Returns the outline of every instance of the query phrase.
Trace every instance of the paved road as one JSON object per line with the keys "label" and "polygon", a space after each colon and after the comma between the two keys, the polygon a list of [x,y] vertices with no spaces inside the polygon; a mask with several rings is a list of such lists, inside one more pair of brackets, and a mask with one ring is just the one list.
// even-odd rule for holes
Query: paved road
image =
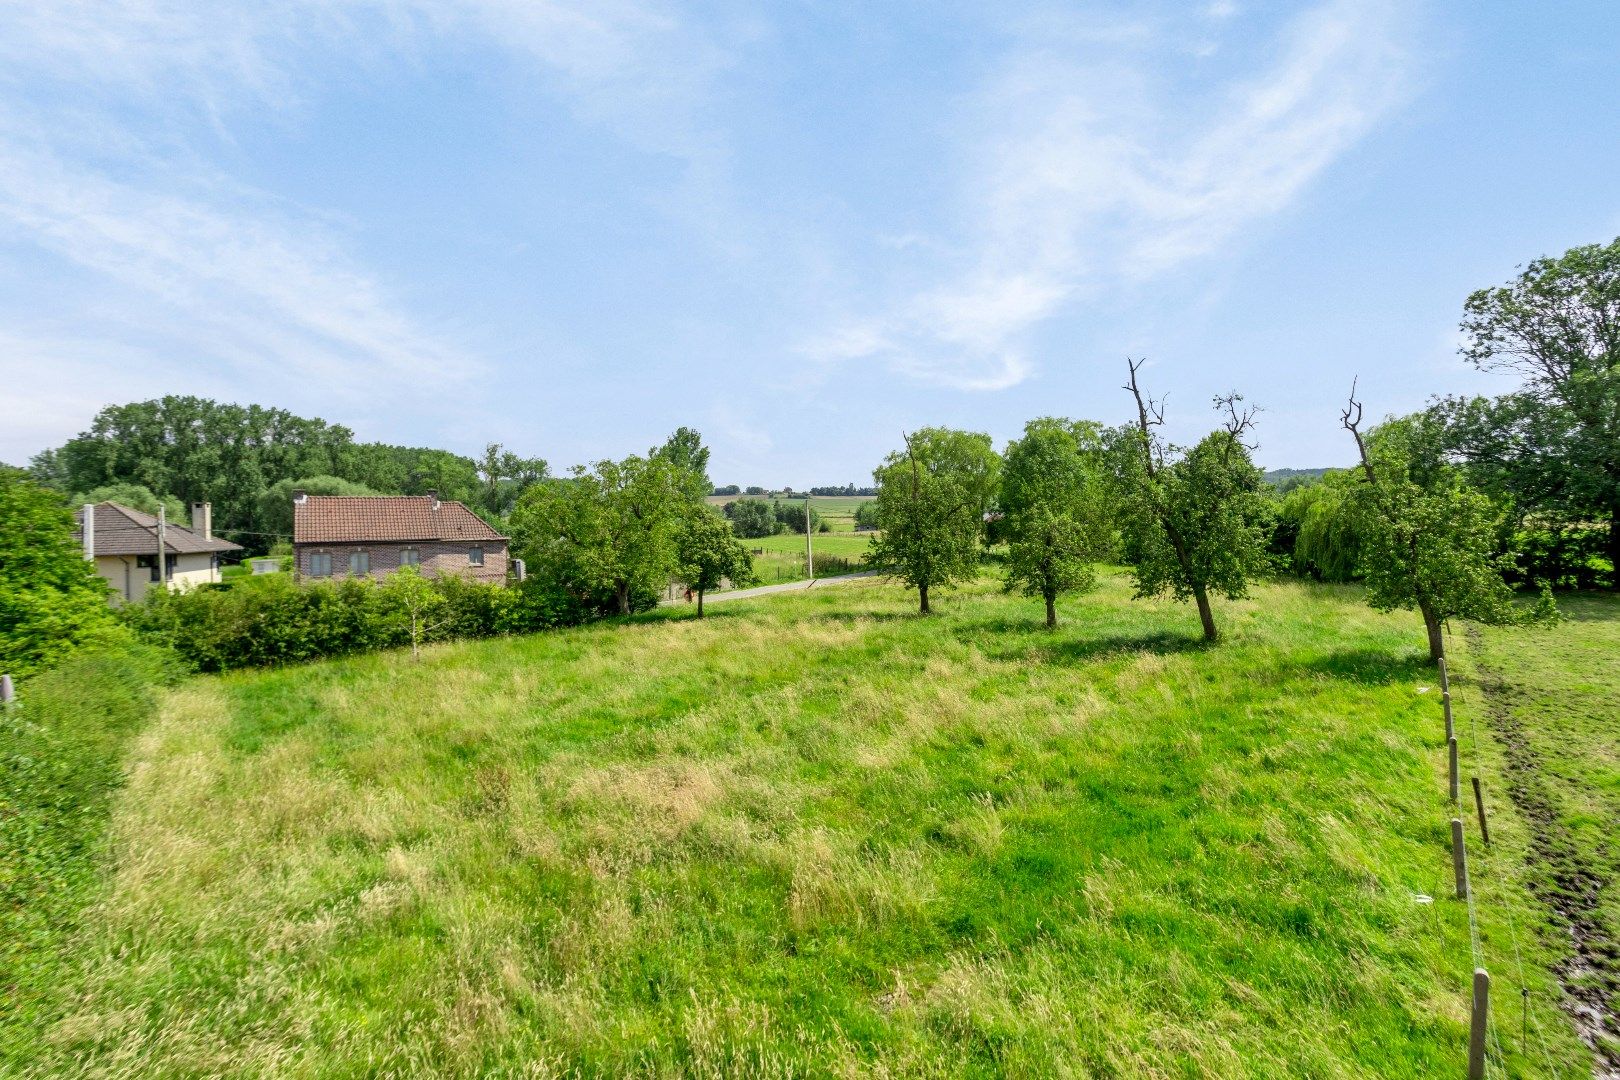
{"label": "paved road", "polygon": [[[778,593],[831,586],[873,576],[877,571],[865,571],[855,573],[745,589],[705,594],[705,606],[724,601],[751,598]],[[684,599],[661,602],[661,607],[687,603]]]}

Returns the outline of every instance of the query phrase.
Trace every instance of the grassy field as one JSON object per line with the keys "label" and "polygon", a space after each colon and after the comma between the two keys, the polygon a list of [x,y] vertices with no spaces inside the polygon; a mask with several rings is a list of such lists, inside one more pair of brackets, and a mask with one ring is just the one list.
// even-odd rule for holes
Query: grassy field
{"label": "grassy field", "polygon": [[[812,507],[821,518],[826,521],[834,532],[849,533],[854,531],[854,515],[857,507],[864,502],[872,501],[873,496],[814,496],[812,500]],[[707,501],[718,507],[740,498],[762,498],[768,502],[778,499],[800,505],[802,514],[803,496],[710,496]]]}
{"label": "grassy field", "polygon": [[1476,627],[1471,633],[1469,693],[1462,699],[1469,724],[1463,737],[1496,748],[1499,799],[1512,803],[1533,827],[1513,841],[1507,856],[1527,865],[1530,885],[1552,920],[1551,938],[1559,954],[1555,965],[1574,1002],[1584,1035],[1597,1050],[1610,1076],[1620,1074],[1620,1029],[1595,1017],[1620,1014],[1620,897],[1611,886],[1620,875],[1620,730],[1620,597],[1588,595],[1560,600],[1567,620],[1526,640],[1523,631]]}
{"label": "grassy field", "polygon": [[[769,537],[742,541],[753,555],[755,571],[763,585],[805,579],[805,538],[802,534],[780,534]],[[818,533],[813,536],[816,575],[820,578],[862,570],[862,560],[870,545],[870,534],[836,533]]]}
{"label": "grassy field", "polygon": [[[877,581],[734,603],[699,621],[667,612],[526,638],[441,646],[278,671],[195,679],[174,692],[134,748],[110,825],[112,872],[51,980],[53,1021],[20,1046],[11,1071],[41,1075],[1065,1075],[1111,1077],[1422,1077],[1463,1075],[1470,956],[1467,912],[1451,895],[1441,723],[1415,619],[1370,613],[1351,590],[1280,583],[1218,611],[1229,640],[1205,649],[1186,607],[1131,601],[1120,577],[1094,595],[1061,604],[1062,627],[1044,632],[1038,604],[1002,595],[991,581],[941,596],[939,616],[916,618],[911,593]],[[1506,860],[1479,860],[1481,939],[1492,965],[1507,951],[1509,915],[1524,941],[1532,1036],[1556,1055],[1551,1072],[1523,1053],[1516,1022],[1498,1025],[1507,1075],[1588,1076],[1587,1056],[1558,1007],[1547,967],[1559,958],[1533,931],[1539,909]],[[1529,842],[1507,804],[1496,808],[1500,850]]]}

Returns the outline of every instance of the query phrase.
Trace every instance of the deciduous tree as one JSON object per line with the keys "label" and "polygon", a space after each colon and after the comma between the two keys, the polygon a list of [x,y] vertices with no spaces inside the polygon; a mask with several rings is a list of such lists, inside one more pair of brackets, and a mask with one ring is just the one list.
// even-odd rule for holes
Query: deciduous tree
{"label": "deciduous tree", "polygon": [[734,534],[731,525],[719,514],[705,504],[700,503],[689,508],[678,539],[680,572],[687,584],[696,593],[696,615],[704,616],[704,595],[727,579],[736,587],[744,587],[753,583],[755,579],[751,556]]}
{"label": "deciduous tree", "polygon": [[871,566],[918,589],[920,613],[930,612],[929,590],[977,574],[985,514],[991,505],[997,484],[999,460],[988,435],[943,428],[926,428],[905,437],[906,450],[890,454],[873,475],[877,483],[876,512],[881,534],[873,544],[867,560]]}
{"label": "deciduous tree", "polygon": [[630,457],[621,462],[601,461],[591,467],[575,466],[568,478],[538,483],[520,501],[511,521],[529,570],[552,581],[583,602],[598,603],[607,600],[618,614],[630,614],[635,599],[661,590],[678,565],[677,534],[688,506],[685,474],[661,458]]}
{"label": "deciduous tree", "polygon": [[48,666],[72,651],[118,633],[108,605],[108,586],[93,570],[73,536],[73,518],[59,495],[34,484],[19,470],[0,467],[0,672],[22,677]]}
{"label": "deciduous tree", "polygon": [[1156,432],[1163,422],[1163,404],[1142,391],[1136,378],[1142,362],[1129,362],[1130,379],[1126,387],[1135,399],[1139,416],[1135,428],[1116,432],[1115,461],[1119,521],[1127,560],[1132,566],[1138,598],[1170,594],[1177,601],[1195,600],[1206,642],[1219,639],[1210,599],[1213,592],[1234,600],[1247,594],[1249,583],[1272,571],[1267,542],[1270,509],[1262,493],[1263,474],[1253,463],[1243,437],[1252,427],[1256,413],[1235,394],[1216,399],[1216,407],[1226,413],[1225,425],[1182,454],[1163,443]]}
{"label": "deciduous tree", "polygon": [[1096,586],[1095,562],[1107,554],[1111,531],[1105,503],[1101,432],[1095,423],[1046,418],[1028,422],[1022,438],[1011,443],[1003,455],[998,502],[1009,544],[1006,586],[1044,599],[1047,627],[1056,627],[1056,599],[1060,594],[1086,591]]}
{"label": "deciduous tree", "polygon": [[1454,444],[1527,508],[1539,509],[1567,522],[1597,521],[1607,528],[1613,588],[1620,589],[1620,240],[1608,244],[1576,247],[1555,258],[1537,258],[1506,286],[1478,290],[1467,299],[1462,327],[1466,339],[1461,352],[1480,369],[1513,371],[1525,379],[1522,390],[1490,403],[1448,402]]}
{"label": "deciduous tree", "polygon": [[1360,480],[1352,495],[1360,544],[1360,561],[1370,605],[1379,610],[1416,609],[1424,620],[1431,662],[1444,656],[1443,628],[1448,618],[1463,617],[1494,623],[1512,620],[1511,593],[1501,577],[1507,560],[1492,553],[1500,512],[1487,497],[1467,484],[1461,470],[1443,459],[1441,432],[1422,416],[1388,420],[1365,435],[1360,431],[1363,409],[1353,389],[1340,421],[1355,441],[1360,458]]}

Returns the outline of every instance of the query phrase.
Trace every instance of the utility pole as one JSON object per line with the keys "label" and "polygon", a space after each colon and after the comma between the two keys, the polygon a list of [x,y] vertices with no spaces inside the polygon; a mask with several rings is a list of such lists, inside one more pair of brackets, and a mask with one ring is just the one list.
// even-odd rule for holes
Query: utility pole
{"label": "utility pole", "polygon": [[813,561],[811,519],[810,494],[807,490],[805,497],[805,512],[807,579],[814,580]]}
{"label": "utility pole", "polygon": [[161,586],[166,589],[168,579],[166,563],[166,511],[164,505],[160,502],[158,506],[156,531],[157,535],[157,558],[158,580]]}

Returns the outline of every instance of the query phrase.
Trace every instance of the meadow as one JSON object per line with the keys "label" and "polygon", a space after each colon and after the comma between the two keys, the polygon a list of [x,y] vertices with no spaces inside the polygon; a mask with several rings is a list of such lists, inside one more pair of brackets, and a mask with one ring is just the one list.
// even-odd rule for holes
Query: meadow
{"label": "meadow", "polygon": [[[752,553],[755,572],[761,584],[766,585],[805,579],[805,535],[784,533],[768,537],[742,540],[743,545]],[[859,572],[863,567],[862,561],[870,547],[871,534],[847,532],[815,533],[812,538],[817,578]]]}
{"label": "meadow", "polygon": [[[172,691],[127,753],[128,782],[110,811],[107,878],[56,952],[28,1029],[0,1027],[13,1072],[31,1075],[1062,1075],[1112,1077],[1422,1077],[1463,1075],[1471,939],[1465,905],[1452,901],[1439,696],[1412,616],[1371,613],[1353,588],[1279,582],[1218,610],[1227,639],[1207,648],[1185,606],[1130,601],[1127,579],[1110,573],[1097,593],[1060,604],[1061,627],[1044,631],[1038,603],[1006,595],[989,579],[942,595],[937,616],[917,618],[912,593],[877,580],[727,604],[700,621],[668,610],[530,637],[448,644],[278,670],[191,679]],[[1533,840],[1508,800],[1494,806],[1492,857],[1476,851],[1481,945],[1494,969],[1516,946],[1525,963],[1528,1039],[1502,1020],[1496,1064],[1510,1075],[1586,1076],[1590,1059],[1559,1009],[1550,970],[1563,960],[1517,857]],[[1501,776],[1502,754],[1487,737],[1469,748],[1469,767]],[[1466,669],[1457,682],[1464,708],[1486,700]]]}

